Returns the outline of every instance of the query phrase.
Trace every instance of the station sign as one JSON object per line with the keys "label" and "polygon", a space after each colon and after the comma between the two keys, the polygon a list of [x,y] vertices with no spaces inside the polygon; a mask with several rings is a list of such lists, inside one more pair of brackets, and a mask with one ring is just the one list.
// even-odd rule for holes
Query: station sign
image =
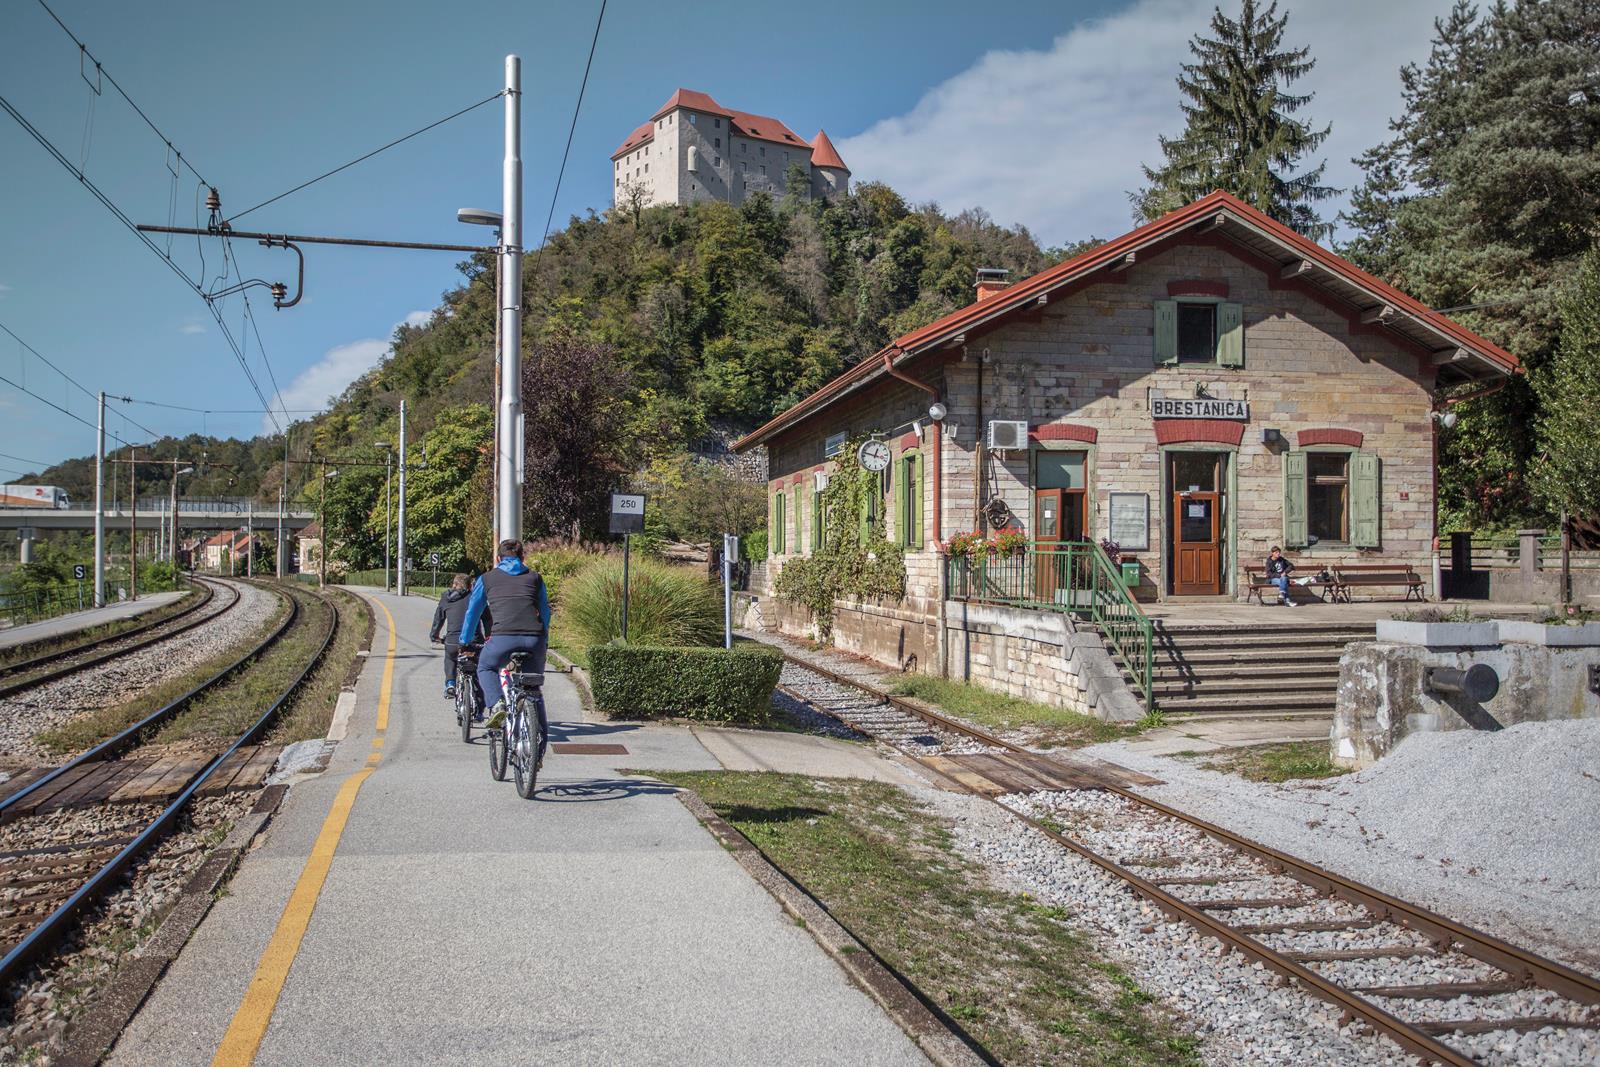
{"label": "station sign", "polygon": [[1156,419],[1219,419],[1249,421],[1248,402],[1243,400],[1204,398],[1171,399],[1151,398],[1151,416]]}
{"label": "station sign", "polygon": [[642,494],[626,494],[614,493],[611,497],[611,504],[609,532],[613,534],[634,534],[643,532],[646,497]]}

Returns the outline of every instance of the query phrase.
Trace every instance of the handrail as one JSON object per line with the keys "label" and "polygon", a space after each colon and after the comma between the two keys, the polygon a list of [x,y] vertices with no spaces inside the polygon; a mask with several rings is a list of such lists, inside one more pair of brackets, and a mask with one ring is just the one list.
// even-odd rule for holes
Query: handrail
{"label": "handrail", "polygon": [[1154,710],[1154,625],[1123,583],[1115,566],[1100,545],[1088,541],[1034,542],[1013,553],[946,557],[946,585],[951,599],[997,604],[1069,614],[1092,622],[1101,633],[1122,669],[1133,679],[1148,712]]}

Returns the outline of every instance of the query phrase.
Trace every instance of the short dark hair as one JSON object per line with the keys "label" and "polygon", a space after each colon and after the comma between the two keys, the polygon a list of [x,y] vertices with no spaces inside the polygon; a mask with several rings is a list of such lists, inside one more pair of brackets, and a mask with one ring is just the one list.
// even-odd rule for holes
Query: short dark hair
{"label": "short dark hair", "polygon": [[457,573],[452,576],[450,588],[455,589],[466,589],[470,587],[471,581],[471,577],[464,573]]}
{"label": "short dark hair", "polygon": [[1269,551],[1269,555],[1272,552],[1282,552],[1280,546],[1272,545]]}
{"label": "short dark hair", "polygon": [[518,539],[507,539],[500,542],[498,549],[499,558],[516,558],[521,559],[523,555],[523,543]]}

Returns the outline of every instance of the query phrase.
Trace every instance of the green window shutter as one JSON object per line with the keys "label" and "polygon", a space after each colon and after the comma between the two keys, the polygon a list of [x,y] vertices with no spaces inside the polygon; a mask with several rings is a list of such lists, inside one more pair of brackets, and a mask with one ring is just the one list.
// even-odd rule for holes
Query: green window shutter
{"label": "green window shutter", "polygon": [[813,555],[822,549],[823,543],[822,514],[822,497],[820,491],[814,490],[811,499],[811,527],[812,549]]}
{"label": "green window shutter", "polygon": [[802,541],[803,534],[801,494],[797,486],[792,490],[793,530],[795,543],[792,550],[796,553],[803,552]]}
{"label": "green window shutter", "polygon": [[907,482],[907,494],[911,505],[907,508],[910,527],[907,546],[922,549],[924,541],[924,499],[923,459],[921,453],[912,453]]}
{"label": "green window shutter", "polygon": [[1219,303],[1217,307],[1217,360],[1219,365],[1227,367],[1242,367],[1244,363],[1244,333],[1242,317],[1242,305],[1237,303]]}
{"label": "green window shutter", "polygon": [[781,554],[784,550],[784,512],[783,508],[784,498],[783,494],[780,490],[773,498],[772,509],[772,531],[770,541],[771,555]]}
{"label": "green window shutter", "polygon": [[1177,345],[1177,302],[1172,300],[1159,300],[1154,302],[1155,315],[1154,322],[1154,356],[1156,364],[1176,364],[1178,360]]}
{"label": "green window shutter", "polygon": [[1303,452],[1289,452],[1284,454],[1283,525],[1284,548],[1304,547],[1308,545],[1307,500],[1307,455]]}
{"label": "green window shutter", "polygon": [[1351,541],[1358,548],[1375,548],[1380,546],[1380,465],[1378,457],[1372,453],[1359,451],[1350,455]]}

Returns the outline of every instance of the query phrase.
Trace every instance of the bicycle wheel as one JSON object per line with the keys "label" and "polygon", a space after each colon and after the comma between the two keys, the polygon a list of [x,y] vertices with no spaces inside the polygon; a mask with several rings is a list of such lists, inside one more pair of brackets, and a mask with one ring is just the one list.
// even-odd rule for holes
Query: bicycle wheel
{"label": "bicycle wheel", "polygon": [[520,708],[517,718],[519,724],[517,750],[515,754],[516,785],[519,795],[526,799],[531,799],[536,791],[538,756],[542,741],[537,717],[527,715],[525,702]]}
{"label": "bicycle wheel", "polygon": [[488,731],[490,767],[492,776],[496,781],[504,781],[506,777],[507,763],[507,739],[509,732],[509,718],[506,724]]}
{"label": "bicycle wheel", "polygon": [[473,685],[470,679],[464,679],[458,684],[456,699],[456,712],[463,742],[470,743],[471,739],[471,729],[473,716],[476,710]]}

